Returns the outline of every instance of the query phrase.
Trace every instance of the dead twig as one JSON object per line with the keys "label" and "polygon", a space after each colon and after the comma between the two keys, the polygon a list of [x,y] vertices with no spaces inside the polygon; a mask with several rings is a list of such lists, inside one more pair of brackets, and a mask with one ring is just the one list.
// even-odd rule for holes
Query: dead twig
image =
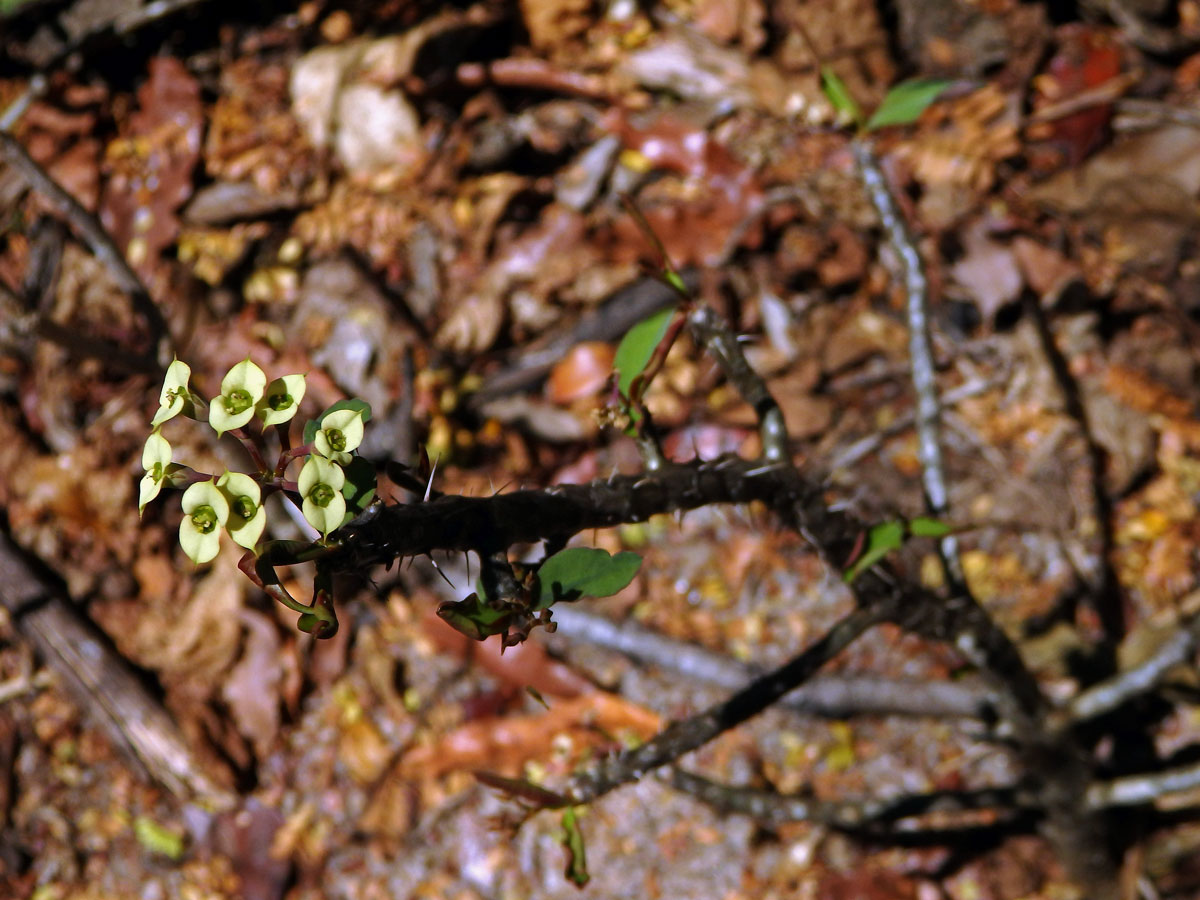
{"label": "dead twig", "polygon": [[562,793],[570,804],[589,802],[624,784],[629,783],[707,743],[720,734],[750,719],[802,684],[871,627],[884,621],[890,609],[856,609],[831,628],[816,642],[785,665],[759,678],[727,700],[671,726],[641,746],[598,760],[573,776]]}
{"label": "dead twig", "polygon": [[[858,715],[898,715],[905,716],[990,719],[994,716],[995,697],[984,685],[955,682],[926,682],[861,675],[826,675],[817,677],[785,697],[780,705],[799,713],[839,720]],[[559,605],[554,611],[558,632],[566,641],[593,644],[679,675],[689,681],[696,681],[734,690],[766,672],[763,667],[746,664],[696,645],[674,639],[631,622],[617,622],[575,606]]]}

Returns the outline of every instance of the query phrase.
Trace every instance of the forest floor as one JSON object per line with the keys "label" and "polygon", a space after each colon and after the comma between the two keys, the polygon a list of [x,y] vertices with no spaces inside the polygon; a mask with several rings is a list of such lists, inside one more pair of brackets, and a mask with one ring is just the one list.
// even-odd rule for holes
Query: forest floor
{"label": "forest floor", "polygon": [[[202,394],[247,356],[270,374],[307,373],[309,416],[348,396],[372,404],[363,455],[381,464],[437,458],[436,490],[478,496],[639,470],[635,443],[602,422],[615,346],[628,326],[670,299],[643,270],[653,254],[620,198],[631,195],[698,296],[729,318],[783,408],[798,465],[868,522],[924,513],[903,293],[852,159],[849,134],[821,89],[814,47],[868,111],[902,78],[946,78],[947,90],[911,125],[878,130],[874,143],[928,270],[950,508],[970,589],[1015,641],[1049,697],[1069,699],[1086,679],[1075,662],[1103,626],[1086,597],[1114,578],[1127,631],[1117,653],[1123,666],[1142,660],[1196,603],[1200,489],[1200,3],[1065,4],[902,0],[883,13],[869,0],[524,1],[519,3],[177,3],[159,17],[132,0],[33,3],[0,5],[0,111],[33,97],[4,129],[102,225],[143,283]],[[723,814],[649,776],[590,805],[582,815],[591,882],[581,891],[568,881],[558,813],[531,813],[473,775],[479,770],[552,783],[583,758],[641,738],[727,693],[684,668],[694,647],[731,665],[782,663],[850,608],[841,577],[760,508],[716,509],[581,536],[583,544],[643,554],[640,574],[621,594],[564,610],[559,629],[501,653],[494,639],[475,645],[436,617],[437,604],[469,594],[479,563],[454,555],[368,573],[342,592],[338,636],[319,642],[237,571],[234,547],[200,568],[183,557],[173,495],[137,512],[141,457],[162,378],[139,364],[153,324],[63,205],[0,162],[0,523],[10,547],[0,591],[16,591],[13,566],[67,600],[59,612],[91,631],[81,646],[107,661],[91,683],[31,637],[11,596],[0,609],[0,896],[66,898],[825,898],[993,900],[1082,897],[1048,842],[1032,833],[969,848],[870,846],[818,824],[765,825]],[[831,718],[777,707],[693,754],[689,767],[730,783],[843,799],[1002,784],[1014,775],[1007,752],[972,718],[896,715]],[[755,418],[700,348],[681,338],[646,398],[673,459],[761,452]],[[839,656],[828,672],[908,683],[973,682],[954,651],[881,626]],[[1135,842],[1124,863],[1136,896],[1188,898],[1200,891],[1200,822],[1186,817]],[[1193,669],[1153,734],[1163,756],[1200,742]],[[247,462],[191,422],[165,427],[178,458],[209,472]],[[668,640],[625,654],[602,627],[610,620]],[[916,542],[902,564],[936,586],[934,548]],[[302,523],[281,517],[271,536],[298,539]],[[172,762],[137,751],[148,730]],[[419,501],[383,479],[388,500]],[[297,597],[312,574],[287,575]]]}

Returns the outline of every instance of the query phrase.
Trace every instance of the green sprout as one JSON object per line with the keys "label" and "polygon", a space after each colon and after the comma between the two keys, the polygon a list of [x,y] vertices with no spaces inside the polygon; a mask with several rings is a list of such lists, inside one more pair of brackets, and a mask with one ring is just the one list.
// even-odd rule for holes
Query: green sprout
{"label": "green sprout", "polygon": [[305,394],[306,384],[304,375],[294,374],[275,379],[266,388],[264,395],[257,403],[257,414],[265,426],[284,424],[294,417]]}
{"label": "green sprout", "polygon": [[342,524],[346,510],[346,502],[341,490],[345,483],[345,472],[335,463],[318,455],[310,455],[301,470],[297,486],[302,499],[302,511],[306,520],[325,536]]}
{"label": "green sprout", "polygon": [[250,360],[246,359],[232,368],[221,382],[221,395],[212,399],[209,411],[209,421],[219,437],[227,431],[242,428],[253,418],[256,406],[264,395],[267,382],[264,372]]}
{"label": "green sprout", "polygon": [[217,480],[217,486],[225,496],[229,504],[230,513],[226,529],[232,539],[243,548],[254,550],[265,528],[266,522],[265,510],[261,502],[261,487],[251,476],[241,473],[227,471]]}
{"label": "green sprout", "polygon": [[184,516],[180,526],[180,544],[186,555],[198,565],[210,562],[219,553],[221,529],[229,522],[230,504],[215,482],[210,480],[194,484],[185,491],[182,500]]}
{"label": "green sprout", "polygon": [[350,453],[360,445],[364,434],[364,422],[360,413],[353,409],[344,409],[331,412],[325,416],[312,441],[314,453],[343,465],[349,464]]}
{"label": "green sprout", "polygon": [[194,406],[188,384],[191,371],[187,364],[175,358],[167,369],[166,376],[160,395],[160,407],[151,421],[151,426],[156,429],[169,420],[182,413],[190,417],[194,417]]}

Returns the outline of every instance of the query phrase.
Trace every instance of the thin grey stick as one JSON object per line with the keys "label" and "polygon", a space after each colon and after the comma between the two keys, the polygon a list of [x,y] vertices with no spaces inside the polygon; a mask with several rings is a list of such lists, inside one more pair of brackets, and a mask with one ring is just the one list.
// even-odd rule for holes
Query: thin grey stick
{"label": "thin grey stick", "polygon": [[1155,773],[1138,774],[1092,784],[1086,792],[1086,804],[1089,809],[1095,811],[1114,807],[1139,805],[1155,801],[1168,794],[1200,788],[1200,762],[1191,765]]}
{"label": "thin grey stick", "polygon": [[[842,719],[855,715],[892,715],[979,719],[990,717],[996,701],[992,693],[981,683],[922,682],[869,676],[819,675],[787,696],[780,704],[803,714]],[[553,642],[576,641],[606,648],[678,674],[691,681],[698,681],[719,687],[736,689],[766,672],[763,666],[749,665],[689,643],[671,638],[631,622],[619,623],[574,605],[560,604],[554,608],[554,620],[558,627]]]}
{"label": "thin grey stick", "polygon": [[11,130],[25,113],[34,100],[44,93],[48,84],[45,75],[39,72],[33,75],[24,91],[13,100],[0,116],[0,131],[7,132]]}
{"label": "thin grey stick", "polygon": [[1076,696],[1066,708],[1062,726],[1074,726],[1114,710],[1126,702],[1151,690],[1159,684],[1171,669],[1185,662],[1194,655],[1200,640],[1200,613],[1192,616],[1164,641],[1149,659],[1094,686]]}
{"label": "thin grey stick", "polygon": [[635,781],[652,771],[707,743],[720,734],[757,715],[812,676],[869,628],[887,618],[895,610],[885,610],[882,604],[876,609],[858,609],[844,617],[817,641],[780,668],[758,679],[728,699],[696,715],[672,724],[654,738],[638,747],[600,759],[572,777],[562,794],[573,804],[589,802],[621,785]]}
{"label": "thin grey stick", "polygon": [[[940,437],[940,410],[929,324],[929,287],[922,260],[867,138],[862,137],[851,141],[852,152],[868,197],[879,218],[889,245],[897,259],[897,275],[905,291],[909,336],[910,367],[916,400],[915,426],[918,437],[918,452],[922,467],[922,482],[929,510],[935,517],[944,518],[950,512]],[[951,589],[959,592],[965,590],[965,579],[960,560],[957,538],[952,534],[942,538],[939,544]]]}

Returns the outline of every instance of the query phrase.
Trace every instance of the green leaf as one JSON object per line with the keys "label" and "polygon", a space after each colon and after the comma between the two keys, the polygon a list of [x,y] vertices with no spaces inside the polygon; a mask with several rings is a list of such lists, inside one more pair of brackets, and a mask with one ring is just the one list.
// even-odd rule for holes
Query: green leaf
{"label": "green leaf", "polygon": [[173,860],[181,858],[184,852],[184,840],[182,836],[160,825],[152,819],[146,816],[138,816],[134,822],[134,832],[136,838],[143,848],[150,852],[159,854]]}
{"label": "green leaf", "polygon": [[879,561],[888,553],[901,547],[905,540],[910,537],[940,538],[955,531],[954,527],[935,518],[922,516],[907,521],[903,520],[885,522],[872,527],[866,535],[866,546],[862,553],[844,573],[843,578],[846,583],[851,583],[865,570]]}
{"label": "green leaf", "polygon": [[909,529],[912,536],[920,537],[941,538],[953,532],[953,526],[934,518],[928,517],[918,517],[908,521]]}
{"label": "green leaf", "polygon": [[567,854],[567,862],[565,870],[565,877],[578,887],[583,888],[591,878],[587,870],[585,847],[582,831],[580,830],[576,808],[570,806],[564,809],[561,819],[563,829],[562,842]]}
{"label": "green leaf", "polygon": [[822,91],[838,113],[846,117],[856,125],[860,125],[863,119],[861,109],[846,85],[831,67],[827,65],[822,65],[820,70]]}
{"label": "green leaf", "polygon": [[866,132],[889,126],[909,124],[915,121],[937,98],[951,83],[945,80],[910,80],[894,86],[888,93],[865,125]]}
{"label": "green leaf", "polygon": [[864,571],[879,561],[888,553],[902,545],[906,532],[905,522],[901,521],[890,521],[873,526],[868,532],[865,551],[844,574],[843,578],[846,583],[851,583]]}
{"label": "green leaf", "polygon": [[346,480],[341,490],[346,502],[346,511],[342,524],[346,524],[361,514],[374,499],[376,487],[376,470],[372,463],[358,456],[354,456],[348,465],[343,468]]}
{"label": "green leaf", "polygon": [[472,593],[462,601],[450,601],[442,603],[437,610],[437,615],[458,631],[477,641],[481,641],[492,635],[505,633],[512,620],[513,611],[494,608],[476,593]]}
{"label": "green leaf", "polygon": [[357,398],[351,398],[336,402],[329,407],[315,420],[308,420],[305,425],[303,436],[303,443],[308,444],[312,443],[326,416],[341,410],[353,410],[358,411],[364,424],[371,420],[371,407],[367,402]]}
{"label": "green leaf", "polygon": [[681,295],[686,297],[691,295],[681,276],[672,268],[667,267],[662,273],[663,280],[677,292]]}
{"label": "green leaf", "polygon": [[537,610],[548,608],[555,602],[576,600],[583,596],[606,597],[618,592],[630,583],[640,567],[642,560],[638,554],[624,551],[613,556],[603,549],[593,548],[569,548],[555,554],[545,561],[538,570],[537,598],[533,608]]}
{"label": "green leaf", "polygon": [[619,374],[618,386],[621,394],[627,397],[633,381],[643,372],[666,333],[674,313],[674,308],[668,308],[657,313],[633,326],[626,334],[618,346],[614,361],[614,368]]}

